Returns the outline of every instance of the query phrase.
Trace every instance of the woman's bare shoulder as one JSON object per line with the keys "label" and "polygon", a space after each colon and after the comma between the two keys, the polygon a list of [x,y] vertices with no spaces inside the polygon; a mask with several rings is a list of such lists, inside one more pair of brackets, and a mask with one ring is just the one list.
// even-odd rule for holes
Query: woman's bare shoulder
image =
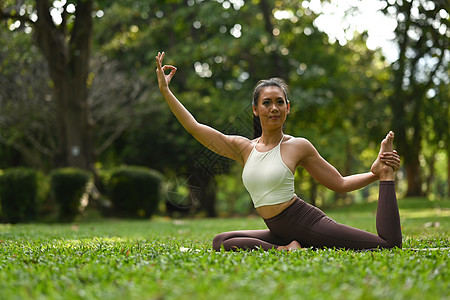
{"label": "woman's bare shoulder", "polygon": [[296,137],[288,135],[285,135],[285,140],[283,141],[288,143],[288,144],[293,146],[296,147],[306,148],[313,147],[312,143],[307,139],[302,137]]}
{"label": "woman's bare shoulder", "polygon": [[285,142],[287,146],[287,152],[291,159],[295,162],[296,166],[300,165],[303,161],[309,157],[316,155],[317,151],[313,145],[308,139],[301,137],[286,136]]}

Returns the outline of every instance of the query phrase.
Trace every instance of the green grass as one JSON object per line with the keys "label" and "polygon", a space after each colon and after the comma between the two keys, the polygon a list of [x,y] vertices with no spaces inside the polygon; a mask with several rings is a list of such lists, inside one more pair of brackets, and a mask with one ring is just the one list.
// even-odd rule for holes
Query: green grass
{"label": "green grass", "polygon": [[[304,250],[290,253],[273,251],[234,252],[214,252],[211,248],[211,242],[216,233],[229,230],[266,228],[263,222],[257,218],[221,219],[194,219],[174,220],[157,217],[150,221],[129,221],[107,220],[74,224],[48,224],[0,225],[0,299],[243,299],[447,299],[450,291],[449,265],[450,250],[414,251],[403,249],[363,252],[328,250]],[[450,201],[432,202],[422,199],[400,200],[400,205],[405,248],[449,247]],[[366,204],[325,211],[329,216],[340,222],[374,232],[376,204]]]}

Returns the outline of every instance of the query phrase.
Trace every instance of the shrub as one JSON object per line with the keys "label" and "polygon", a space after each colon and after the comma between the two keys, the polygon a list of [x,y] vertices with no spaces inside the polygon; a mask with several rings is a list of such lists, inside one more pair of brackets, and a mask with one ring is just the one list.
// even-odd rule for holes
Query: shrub
{"label": "shrub", "polygon": [[52,197],[49,197],[50,193],[50,175],[44,173],[40,171],[37,171],[37,188],[38,186],[36,198],[37,216],[39,221],[52,221],[57,213],[57,209]]}
{"label": "shrub", "polygon": [[115,214],[124,217],[131,217],[150,218],[156,210],[160,197],[161,191],[161,183],[162,177],[158,172],[144,167],[128,166],[113,170],[107,184],[109,196],[114,207]]}
{"label": "shrub", "polygon": [[73,221],[79,212],[80,206],[80,200],[86,188],[86,186],[91,176],[90,173],[84,170],[75,168],[62,168],[54,170],[51,174],[51,192],[55,200],[59,205],[59,218],[63,221]]}
{"label": "shrub", "polygon": [[36,216],[36,212],[37,176],[35,170],[28,168],[20,167],[18,168],[11,168],[4,171],[3,175],[0,176],[0,194],[2,214],[7,222],[15,223],[34,220]]}

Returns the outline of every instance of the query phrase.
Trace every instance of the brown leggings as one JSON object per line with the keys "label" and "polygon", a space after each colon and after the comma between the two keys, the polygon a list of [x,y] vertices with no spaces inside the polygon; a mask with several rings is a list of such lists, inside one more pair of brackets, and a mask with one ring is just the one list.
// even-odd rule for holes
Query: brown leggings
{"label": "brown leggings", "polygon": [[358,249],[391,248],[402,246],[402,238],[399,214],[395,190],[394,181],[381,181],[379,187],[379,195],[376,219],[376,227],[378,235],[340,224],[328,217],[319,209],[298,198],[287,208],[277,216],[264,220],[269,229],[261,230],[251,230],[224,232],[216,236],[213,241],[213,248],[218,252],[222,247],[227,251],[232,250],[245,249],[247,250],[261,248],[265,250],[276,248],[281,245],[286,245],[295,240],[299,242],[302,247]]}

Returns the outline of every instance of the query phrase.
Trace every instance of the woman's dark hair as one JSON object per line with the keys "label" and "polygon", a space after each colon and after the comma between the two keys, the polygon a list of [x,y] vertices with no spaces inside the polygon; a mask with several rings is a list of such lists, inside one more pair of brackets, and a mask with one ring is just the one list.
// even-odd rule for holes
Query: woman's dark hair
{"label": "woman's dark hair", "polygon": [[[289,102],[288,98],[289,88],[285,81],[279,78],[272,78],[264,80],[260,80],[256,85],[253,92],[253,96],[252,105],[257,107],[259,97],[261,92],[265,87],[274,86],[278,87],[283,90],[285,97],[285,101]],[[253,115],[253,138],[259,138],[262,134],[262,129],[260,124],[260,120],[259,116]]]}

